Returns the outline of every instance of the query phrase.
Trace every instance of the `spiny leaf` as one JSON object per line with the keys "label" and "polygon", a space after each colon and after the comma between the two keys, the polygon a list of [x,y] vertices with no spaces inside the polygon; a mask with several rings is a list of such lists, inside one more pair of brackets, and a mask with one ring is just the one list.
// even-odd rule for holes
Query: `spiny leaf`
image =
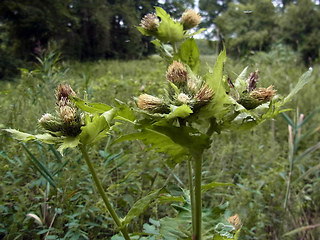
{"label": "spiny leaf", "polygon": [[34,140],[37,138],[34,135],[22,132],[15,129],[4,129],[4,131],[6,131],[12,134],[14,138],[20,141],[25,141]]}
{"label": "spiny leaf", "polygon": [[112,109],[112,107],[102,103],[90,103],[85,101],[81,99],[76,97],[72,97],[72,100],[77,107],[86,112],[93,114],[98,114],[103,113]]}
{"label": "spiny leaf", "polygon": [[168,119],[181,118],[185,118],[189,116],[189,115],[193,113],[193,112],[190,108],[190,107],[185,104],[182,105],[178,107],[172,106],[172,112],[165,117]]}
{"label": "spiny leaf", "polygon": [[61,145],[59,146],[58,151],[59,151],[62,156],[63,154],[64,149],[71,148],[73,148],[79,145],[80,141],[80,139],[79,135],[75,137],[62,137],[61,140]]}
{"label": "spiny leaf", "polygon": [[184,34],[183,25],[171,18],[169,14],[166,13],[166,11],[159,7],[155,7],[156,9],[156,13],[157,15],[161,20],[160,24],[155,35],[160,41],[166,43],[168,42],[173,43],[181,41],[184,37]]}
{"label": "spiny leaf", "polygon": [[142,212],[146,210],[146,209],[151,203],[153,201],[156,199],[162,190],[163,189],[159,189],[157,190],[152,192],[146,196],[141,199],[140,199],[135,203],[134,204],[124,219],[122,223],[123,227],[124,226],[130,223],[132,219],[139,216]]}
{"label": "spiny leaf", "polygon": [[106,137],[109,129],[109,125],[107,121],[105,116],[101,115],[102,116],[96,115],[91,119],[93,120],[87,120],[86,124],[87,125],[81,128],[82,131],[79,136],[80,136],[80,142],[85,145],[92,144],[100,140],[101,138]]}
{"label": "spiny leaf", "polygon": [[297,84],[294,88],[284,100],[282,104],[282,105],[286,103],[295,95],[303,88],[303,86],[312,80],[311,75],[313,70],[312,68],[308,68],[310,69],[302,75],[299,79],[298,83]]}
{"label": "spiny leaf", "polygon": [[135,114],[133,112],[127,105],[120,101],[116,99],[115,102],[118,109],[117,112],[116,119],[126,119],[124,120],[129,121],[133,122],[136,118]]}
{"label": "spiny leaf", "polygon": [[216,187],[225,186],[234,186],[234,184],[228,183],[210,182],[212,183],[206,184],[201,186],[202,192],[203,193],[204,193],[209,190]]}
{"label": "spiny leaf", "polygon": [[193,38],[185,41],[179,48],[178,56],[180,60],[189,66],[194,73],[197,73],[199,69],[200,65],[199,54],[199,50],[197,45],[194,39]]}

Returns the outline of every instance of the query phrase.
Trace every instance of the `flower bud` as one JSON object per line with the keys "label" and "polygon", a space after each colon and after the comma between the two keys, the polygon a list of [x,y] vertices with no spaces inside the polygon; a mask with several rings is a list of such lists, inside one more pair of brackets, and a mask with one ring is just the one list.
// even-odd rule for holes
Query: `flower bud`
{"label": "flower bud", "polygon": [[61,122],[60,122],[52,115],[48,113],[45,113],[38,121],[39,123],[42,128],[51,132],[57,132],[61,130]]}
{"label": "flower bud", "polygon": [[227,221],[234,226],[236,232],[240,227],[241,229],[241,221],[238,214],[235,214],[235,215],[228,218]]}
{"label": "flower bud", "polygon": [[192,9],[188,9],[190,10],[187,10],[183,13],[180,21],[184,28],[184,30],[187,30],[192,28],[195,27],[200,24],[201,20],[201,16],[193,10]]}
{"label": "flower bud", "polygon": [[276,90],[273,90],[273,86],[269,86],[268,88],[259,88],[249,93],[243,93],[238,101],[238,103],[239,103],[244,106],[247,110],[253,109],[264,103],[268,102],[269,101],[274,97]]}
{"label": "flower bud", "polygon": [[187,95],[183,93],[180,93],[177,98],[178,101],[183,104],[188,104],[186,103],[190,102],[190,97]]}
{"label": "flower bud", "polygon": [[254,71],[256,72],[250,73],[249,77],[247,81],[248,85],[248,89],[246,89],[250,92],[253,91],[256,87],[256,85],[258,81],[258,70]]}
{"label": "flower bud", "polygon": [[66,101],[66,105],[67,103],[68,98],[69,100],[69,95],[74,96],[76,96],[75,92],[73,90],[70,86],[71,85],[65,84],[60,84],[59,83],[58,88],[56,91],[56,96],[59,103],[62,100]]}
{"label": "flower bud", "polygon": [[212,100],[214,93],[213,89],[212,89],[206,84],[204,84],[199,90],[195,96],[195,99],[199,102],[203,104],[205,104]]}
{"label": "flower bud", "polygon": [[250,97],[251,97],[259,101],[263,102],[267,102],[271,100],[274,97],[276,90],[273,90],[273,86],[272,85],[267,88],[259,88],[255,90],[250,93]]}
{"label": "flower bud", "polygon": [[166,74],[166,78],[171,82],[175,84],[186,83],[187,83],[188,78],[187,71],[183,64],[182,63],[177,61],[173,61],[173,63],[169,66]]}
{"label": "flower bud", "polygon": [[151,14],[150,12],[149,14],[145,15],[141,21],[140,26],[145,29],[149,31],[155,31],[159,27],[160,23],[159,19],[155,13]]}
{"label": "flower bud", "polygon": [[155,113],[163,113],[167,111],[168,107],[164,104],[163,100],[157,97],[155,97],[151,95],[145,94],[143,94],[139,96],[137,101],[137,105],[140,109],[148,111]]}
{"label": "flower bud", "polygon": [[64,123],[70,123],[74,121],[76,117],[76,110],[74,108],[67,105],[65,106],[61,106],[59,109],[60,115]]}

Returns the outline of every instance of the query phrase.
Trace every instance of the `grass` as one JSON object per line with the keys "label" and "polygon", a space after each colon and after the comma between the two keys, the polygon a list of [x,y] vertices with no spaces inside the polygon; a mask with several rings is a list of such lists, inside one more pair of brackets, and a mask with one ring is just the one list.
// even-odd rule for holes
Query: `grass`
{"label": "grass", "polygon": [[[316,152],[298,162],[293,170],[292,183],[312,169],[302,180],[291,185],[287,211],[282,207],[285,197],[287,177],[289,173],[288,150],[288,129],[286,121],[280,116],[273,121],[267,122],[248,133],[225,133],[213,140],[213,147],[204,153],[203,182],[208,183],[213,181],[233,183],[237,186],[205,192],[203,202],[204,206],[209,207],[228,202],[233,214],[238,213],[243,222],[243,228],[240,239],[316,239],[320,234],[319,227],[306,227],[319,225],[320,213],[320,182],[319,158]],[[104,214],[104,204],[97,195],[90,195],[94,190],[89,173],[80,154],[72,150],[67,151],[62,160],[69,162],[54,178],[57,184],[57,189],[50,186],[35,167],[34,163],[22,145],[1,132],[0,139],[1,146],[0,151],[0,238],[9,239],[88,239],[110,239],[114,232],[112,221],[109,216]],[[45,111],[53,108],[54,100],[53,92],[58,82],[68,82],[81,97],[85,96],[91,101],[113,104],[113,100],[117,98],[134,106],[134,97],[144,92],[156,95],[163,91],[166,67],[157,56],[137,61],[101,61],[93,63],[63,62],[50,79],[46,78],[41,70],[24,73],[21,79],[11,83],[0,82],[1,91],[0,122],[1,127],[10,127],[35,133],[38,120]],[[103,185],[114,205],[120,218],[129,210],[135,201],[154,189],[161,186],[170,173],[174,174],[169,183],[170,188],[174,189],[187,179],[187,166],[183,164],[170,171],[160,154],[143,150],[147,147],[138,142],[126,142],[110,146],[107,140],[92,149],[90,155]],[[248,63],[251,71],[259,69],[261,85],[265,86],[272,85],[285,95],[307,68],[296,63],[292,56],[278,58],[275,52],[266,56],[257,54],[245,60],[229,60],[225,70],[233,80]],[[318,107],[320,83],[316,80],[320,78],[319,66],[314,66],[313,80],[288,106],[307,115]],[[32,154],[53,172],[60,166],[59,160],[49,146],[29,142],[26,146]],[[139,231],[141,226],[151,218],[156,220],[166,215],[173,216],[174,212],[169,204],[160,204],[156,203],[130,226],[130,232]],[[299,144],[298,154],[319,141],[319,132]],[[318,124],[319,112],[303,127],[305,132],[313,126]],[[201,59],[209,65],[201,64],[202,68],[213,65],[216,56],[206,56]],[[41,224],[34,219],[30,213],[34,214],[40,218]],[[295,110],[287,113],[292,119],[295,114]],[[115,135],[111,141],[120,133],[120,129]],[[123,126],[122,131],[126,131],[127,126]]]}

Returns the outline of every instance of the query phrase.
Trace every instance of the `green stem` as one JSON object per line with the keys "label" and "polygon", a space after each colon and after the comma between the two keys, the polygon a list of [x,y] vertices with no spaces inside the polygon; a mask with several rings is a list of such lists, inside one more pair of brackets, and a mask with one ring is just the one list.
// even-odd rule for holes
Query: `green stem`
{"label": "green stem", "polygon": [[188,168],[189,182],[190,198],[191,204],[192,222],[192,231],[194,234],[195,230],[195,205],[194,201],[195,201],[194,189],[193,182],[192,165],[191,159],[188,159]]}
{"label": "green stem", "polygon": [[90,160],[85,145],[81,145],[80,148],[85,160],[93,179],[97,189],[103,200],[111,216],[118,227],[120,228],[123,235],[126,240],[130,240],[130,238],[128,234],[126,226],[125,225],[122,229],[122,224],[120,219],[113,208],[106,195],[104,191],[100,181],[98,178],[94,168],[91,161]]}
{"label": "green stem", "polygon": [[196,156],[193,157],[194,163],[194,167],[195,179],[194,183],[195,205],[195,225],[194,227],[195,231],[193,235],[193,239],[196,240],[201,240],[202,236],[201,237],[202,223],[202,197],[201,193],[202,169],[202,164],[203,152],[202,152]]}

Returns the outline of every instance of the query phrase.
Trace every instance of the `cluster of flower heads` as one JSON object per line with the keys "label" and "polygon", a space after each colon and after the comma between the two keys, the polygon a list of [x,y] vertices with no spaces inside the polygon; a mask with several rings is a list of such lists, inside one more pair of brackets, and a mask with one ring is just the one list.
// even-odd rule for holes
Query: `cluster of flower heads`
{"label": "cluster of flower heads", "polygon": [[[195,27],[199,25],[201,21],[201,17],[198,13],[191,9],[189,9],[184,11],[179,22],[183,25],[183,30],[188,30]],[[146,15],[145,15],[141,21],[140,26],[146,30],[152,32],[156,31],[159,26],[160,26],[160,21],[156,13],[150,13]]]}
{"label": "cluster of flower heads", "polygon": [[72,88],[67,84],[59,84],[56,92],[57,104],[58,108],[57,113],[53,115],[49,113],[44,114],[39,120],[39,125],[49,132],[55,134],[60,134],[64,136],[76,136],[81,132],[81,128],[84,124],[82,120],[80,113],[75,105],[71,102],[70,97],[75,97],[76,95]]}
{"label": "cluster of flower heads", "polygon": [[[240,104],[245,108],[249,110],[254,109],[260,105],[268,102],[275,96],[276,90],[274,90],[272,85],[271,85],[267,88],[257,88],[258,76],[258,70],[250,74],[246,82],[247,86],[245,90],[241,92],[236,95],[232,95],[233,98]],[[235,88],[235,87],[229,78],[228,81],[230,88]]]}
{"label": "cluster of flower heads", "polygon": [[[152,113],[169,113],[173,106],[177,107],[186,104],[195,112],[203,106],[207,105],[212,99],[214,95],[214,91],[206,84],[192,74],[188,74],[186,66],[182,63],[178,61],[174,61],[168,68],[166,75],[167,80],[175,87],[168,90],[168,95],[163,98],[155,97],[147,94],[143,94],[139,96],[137,101],[137,105],[140,109],[145,110]],[[178,91],[173,90],[178,88]]]}
{"label": "cluster of flower heads", "polygon": [[[214,98],[214,90],[200,79],[192,74],[189,74],[185,65],[178,61],[174,61],[168,68],[166,74],[166,78],[177,90],[178,88],[178,92],[171,89],[163,98],[156,97],[148,94],[143,94],[138,97],[137,102],[137,106],[141,109],[151,113],[163,113],[161,114],[169,113],[175,107],[185,104],[195,113],[201,108],[209,103]],[[272,85],[267,88],[257,88],[258,76],[258,71],[251,73],[246,81],[246,89],[239,92],[228,77],[229,88],[235,90],[228,93],[238,103],[248,110],[254,109],[260,105],[269,102],[275,95],[276,90],[274,90]]]}

